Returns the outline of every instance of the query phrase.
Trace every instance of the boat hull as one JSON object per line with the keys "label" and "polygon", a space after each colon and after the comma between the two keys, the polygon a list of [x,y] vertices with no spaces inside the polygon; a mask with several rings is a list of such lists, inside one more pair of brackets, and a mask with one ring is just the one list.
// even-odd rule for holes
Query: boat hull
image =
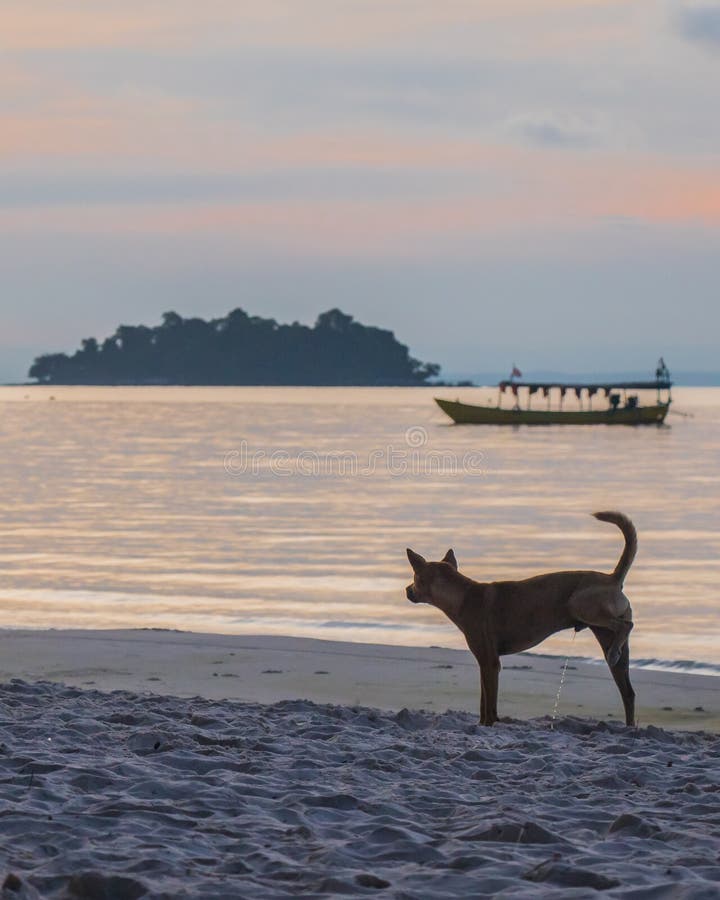
{"label": "boat hull", "polygon": [[669,403],[641,407],[598,410],[557,410],[507,409],[475,405],[435,398],[436,404],[457,424],[516,425],[587,425],[591,424],[618,425],[659,425],[663,423],[669,408]]}

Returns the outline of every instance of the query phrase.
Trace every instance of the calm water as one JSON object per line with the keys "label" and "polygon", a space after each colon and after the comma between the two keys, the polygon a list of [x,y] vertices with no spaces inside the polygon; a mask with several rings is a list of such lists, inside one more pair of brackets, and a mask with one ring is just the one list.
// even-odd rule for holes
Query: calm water
{"label": "calm water", "polygon": [[[461,637],[437,610],[409,605],[403,593],[410,576],[403,549],[408,545],[432,559],[454,546],[462,571],[480,580],[520,577],[568,566],[612,570],[623,546],[619,531],[588,516],[592,510],[610,508],[628,512],[638,527],[641,549],[626,586],[636,612],[632,654],[637,657],[718,662],[718,619],[720,612],[720,472],[720,389],[677,389],[674,408],[693,417],[669,416],[670,428],[512,428],[450,427],[427,389],[127,388],[0,388],[2,411],[0,475],[2,493],[0,625],[30,627],[163,627],[232,633],[270,633],[407,644],[463,646]],[[542,645],[549,652],[597,655],[592,636],[582,632],[573,640],[567,632]],[[485,402],[491,391],[446,389],[442,395]]]}

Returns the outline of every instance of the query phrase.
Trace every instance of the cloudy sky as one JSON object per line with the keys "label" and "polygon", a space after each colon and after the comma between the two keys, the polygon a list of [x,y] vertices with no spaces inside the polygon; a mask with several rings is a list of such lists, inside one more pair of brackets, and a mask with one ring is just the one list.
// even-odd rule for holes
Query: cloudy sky
{"label": "cloudy sky", "polygon": [[660,352],[674,369],[717,370],[720,322],[720,4],[641,0],[321,0],[4,0],[0,14],[0,255],[2,320],[0,378],[22,378],[35,352],[74,349],[84,336],[107,336],[120,322],[155,324],[165,309],[188,315],[219,315],[236,306],[285,321],[311,321],[334,304],[366,322],[391,328],[421,358],[440,362],[448,374],[505,370],[513,360],[528,371],[550,369],[572,372],[653,368]]}

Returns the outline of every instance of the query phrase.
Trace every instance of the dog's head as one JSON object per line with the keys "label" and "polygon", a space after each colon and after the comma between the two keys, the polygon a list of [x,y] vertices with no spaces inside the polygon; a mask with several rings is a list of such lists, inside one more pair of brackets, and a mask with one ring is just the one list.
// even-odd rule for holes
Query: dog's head
{"label": "dog's head", "polygon": [[453,550],[449,549],[440,562],[429,562],[408,547],[407,555],[414,572],[414,580],[406,589],[406,596],[412,603],[426,603],[440,607],[444,606],[443,600],[447,595],[453,574],[457,571],[458,565]]}

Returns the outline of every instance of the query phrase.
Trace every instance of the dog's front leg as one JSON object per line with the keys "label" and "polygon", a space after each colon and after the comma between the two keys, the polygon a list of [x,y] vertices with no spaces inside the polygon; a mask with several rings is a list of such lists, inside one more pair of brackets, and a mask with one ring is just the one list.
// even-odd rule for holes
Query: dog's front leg
{"label": "dog's front leg", "polygon": [[498,721],[497,703],[499,683],[500,661],[497,656],[485,661],[483,668],[483,692],[485,699],[485,720],[484,724],[491,726]]}
{"label": "dog's front leg", "polygon": [[487,693],[485,686],[484,669],[481,663],[479,661],[480,693],[480,717],[479,724],[484,726],[488,724]]}
{"label": "dog's front leg", "polygon": [[491,726],[498,720],[497,711],[498,677],[500,668],[499,659],[489,659],[484,656],[476,655],[480,671],[480,724],[484,726]]}
{"label": "dog's front leg", "polygon": [[470,649],[477,662],[479,669],[480,695],[480,715],[479,724],[483,726],[489,724],[488,719],[488,695],[485,682],[485,662],[484,655],[477,649],[469,644]]}

